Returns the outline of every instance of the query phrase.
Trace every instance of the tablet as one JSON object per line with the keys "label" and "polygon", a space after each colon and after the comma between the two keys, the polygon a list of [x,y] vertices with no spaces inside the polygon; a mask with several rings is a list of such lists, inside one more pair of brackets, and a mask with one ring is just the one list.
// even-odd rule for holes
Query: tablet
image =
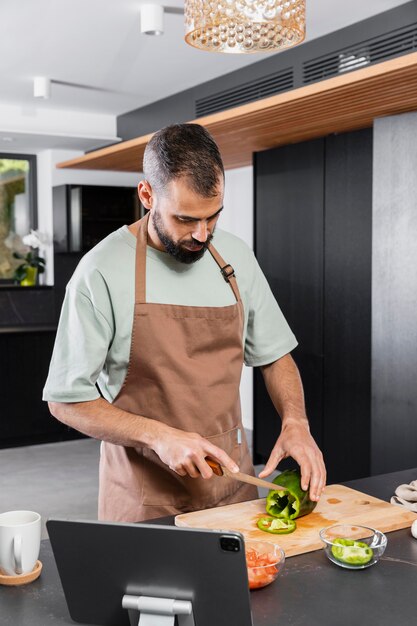
{"label": "tablet", "polygon": [[[160,601],[164,599],[175,600],[175,606],[192,606],[192,615],[175,617],[175,625],[188,624],[196,626],[252,626],[248,580],[243,536],[239,532],[178,528],[173,526],[50,519],[46,524],[71,618],[76,622],[109,626],[138,626],[139,615],[143,623],[159,623],[148,621],[154,605],[169,606]],[[147,606],[141,605],[140,612],[132,610],[134,598],[150,598]]]}

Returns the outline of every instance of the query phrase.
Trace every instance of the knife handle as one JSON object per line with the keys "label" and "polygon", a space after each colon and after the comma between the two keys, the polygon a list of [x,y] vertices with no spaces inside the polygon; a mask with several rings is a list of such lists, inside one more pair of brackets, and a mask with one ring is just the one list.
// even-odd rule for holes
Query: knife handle
{"label": "knife handle", "polygon": [[215,475],[219,476],[223,476],[224,474],[223,470],[220,464],[212,458],[210,457],[205,457],[205,460],[212,470]]}
{"label": "knife handle", "polygon": [[230,472],[226,467],[222,467],[217,461],[210,457],[205,457],[205,460],[212,470],[215,475],[220,476],[226,476],[245,483],[252,484],[258,487],[275,491],[279,490],[286,491],[286,487],[261,479],[255,476],[244,474],[240,472],[234,473]]}

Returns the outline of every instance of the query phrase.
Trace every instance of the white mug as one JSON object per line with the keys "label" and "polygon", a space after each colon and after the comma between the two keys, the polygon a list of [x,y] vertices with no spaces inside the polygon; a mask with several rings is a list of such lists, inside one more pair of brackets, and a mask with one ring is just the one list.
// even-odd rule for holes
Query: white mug
{"label": "white mug", "polygon": [[38,513],[30,511],[11,511],[0,514],[0,569],[2,573],[11,576],[28,573],[33,570],[39,555],[41,532],[41,517]]}

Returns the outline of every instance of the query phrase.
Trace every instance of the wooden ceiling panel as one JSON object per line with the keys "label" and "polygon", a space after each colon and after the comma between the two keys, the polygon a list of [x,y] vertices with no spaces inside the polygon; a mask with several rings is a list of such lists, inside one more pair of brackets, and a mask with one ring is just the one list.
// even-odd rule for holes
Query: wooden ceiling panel
{"label": "wooden ceiling panel", "polygon": [[[206,126],[218,143],[226,169],[252,164],[252,153],[274,147],[315,138],[332,133],[346,132],[371,126],[375,118],[417,110],[417,52],[407,55],[261,100],[192,121]],[[144,149],[152,134],[134,139],[89,153],[81,157],[58,164],[60,168],[91,169],[141,172]]]}

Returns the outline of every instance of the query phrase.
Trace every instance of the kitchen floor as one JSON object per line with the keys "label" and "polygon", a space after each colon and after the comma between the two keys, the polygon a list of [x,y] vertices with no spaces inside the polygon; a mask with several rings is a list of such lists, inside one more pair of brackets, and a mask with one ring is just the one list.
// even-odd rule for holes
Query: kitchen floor
{"label": "kitchen floor", "polygon": [[[47,537],[45,522],[48,517],[55,517],[77,519],[97,519],[98,470],[100,441],[92,439],[81,439],[81,440],[0,450],[0,512],[11,510],[33,510],[41,514],[43,522],[42,539]],[[246,431],[250,446],[252,431]],[[258,473],[263,466],[259,466],[255,468]]]}

